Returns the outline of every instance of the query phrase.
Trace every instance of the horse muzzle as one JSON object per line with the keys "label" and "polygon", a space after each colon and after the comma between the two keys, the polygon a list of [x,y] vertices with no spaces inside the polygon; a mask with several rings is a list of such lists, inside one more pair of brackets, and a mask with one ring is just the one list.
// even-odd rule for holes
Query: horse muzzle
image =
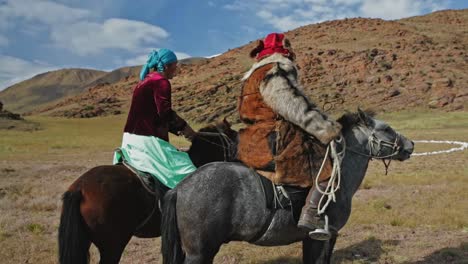
{"label": "horse muzzle", "polygon": [[409,159],[414,150],[414,142],[410,140],[405,139],[405,143],[401,149],[399,154],[398,155],[397,160],[402,161]]}

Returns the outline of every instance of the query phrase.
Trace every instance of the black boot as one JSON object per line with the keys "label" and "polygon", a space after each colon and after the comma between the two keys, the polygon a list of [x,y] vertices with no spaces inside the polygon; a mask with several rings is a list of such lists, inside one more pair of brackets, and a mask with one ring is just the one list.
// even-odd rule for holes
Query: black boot
{"label": "black boot", "polygon": [[326,225],[323,217],[318,215],[317,212],[318,203],[322,195],[313,187],[310,191],[306,199],[306,203],[302,209],[300,218],[298,222],[298,227],[307,231],[312,239],[319,240],[328,240],[331,238],[331,234],[328,229]]}
{"label": "black boot", "polygon": [[325,222],[321,221],[320,217],[317,213],[317,208],[313,208],[310,204],[305,206],[304,206],[301,212],[300,218],[298,222],[298,227],[305,230],[310,231],[312,231],[318,228],[322,228],[324,227],[324,223]]}

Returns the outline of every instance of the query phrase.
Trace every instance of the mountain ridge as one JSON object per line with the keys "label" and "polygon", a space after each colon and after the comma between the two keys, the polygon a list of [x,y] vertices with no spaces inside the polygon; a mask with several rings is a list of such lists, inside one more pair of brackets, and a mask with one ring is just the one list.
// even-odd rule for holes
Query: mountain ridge
{"label": "mountain ridge", "polygon": [[[297,56],[300,78],[305,93],[320,106],[334,112],[361,107],[369,107],[379,111],[394,111],[417,108],[450,111],[466,110],[468,97],[468,9],[439,11],[427,15],[389,21],[380,19],[354,18],[329,21],[300,27],[284,33],[290,40]],[[238,120],[236,106],[242,83],[241,78],[254,62],[247,56],[256,43],[255,39],[247,44],[230,50],[213,58],[199,60],[195,63],[180,64],[179,75],[172,80],[174,108],[186,118],[198,122],[209,122],[222,116],[229,116],[234,122]],[[125,113],[130,105],[132,89],[138,82],[139,66],[134,66],[124,78],[113,78],[111,82],[106,81],[94,83],[78,94],[42,108],[37,108],[31,113],[56,116],[85,117]]]}

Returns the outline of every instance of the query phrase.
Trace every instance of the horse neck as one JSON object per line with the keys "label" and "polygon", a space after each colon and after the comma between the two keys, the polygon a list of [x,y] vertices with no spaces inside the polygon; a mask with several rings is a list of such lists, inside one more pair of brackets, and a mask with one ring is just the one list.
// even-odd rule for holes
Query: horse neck
{"label": "horse neck", "polygon": [[346,191],[347,194],[351,196],[357,191],[363,180],[367,170],[370,159],[369,157],[355,153],[354,151],[362,153],[367,153],[366,147],[367,145],[367,139],[362,139],[362,132],[357,130],[359,129],[355,128],[345,132],[344,136],[346,143],[346,150],[345,155],[342,161],[341,168],[341,175],[342,173],[341,182],[342,186],[341,190]]}

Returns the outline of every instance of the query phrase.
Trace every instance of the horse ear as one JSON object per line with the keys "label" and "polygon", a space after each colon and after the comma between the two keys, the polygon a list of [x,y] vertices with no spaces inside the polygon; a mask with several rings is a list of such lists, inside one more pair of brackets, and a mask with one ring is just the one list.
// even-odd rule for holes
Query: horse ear
{"label": "horse ear", "polygon": [[368,118],[367,114],[358,107],[358,115],[360,120],[366,123],[367,123]]}
{"label": "horse ear", "polygon": [[259,52],[263,50],[264,48],[264,42],[261,40],[259,40],[256,47],[250,52],[250,56],[251,58],[255,58]]}
{"label": "horse ear", "polygon": [[289,50],[292,49],[291,42],[290,43],[289,39],[285,38],[283,40],[283,47]]}
{"label": "horse ear", "polygon": [[228,122],[226,117],[223,118],[223,123],[229,130],[231,127],[231,126],[229,122]]}
{"label": "horse ear", "polygon": [[283,47],[289,51],[289,59],[293,61],[295,61],[296,56],[294,52],[290,41],[288,40],[290,39],[284,38],[283,41]]}

